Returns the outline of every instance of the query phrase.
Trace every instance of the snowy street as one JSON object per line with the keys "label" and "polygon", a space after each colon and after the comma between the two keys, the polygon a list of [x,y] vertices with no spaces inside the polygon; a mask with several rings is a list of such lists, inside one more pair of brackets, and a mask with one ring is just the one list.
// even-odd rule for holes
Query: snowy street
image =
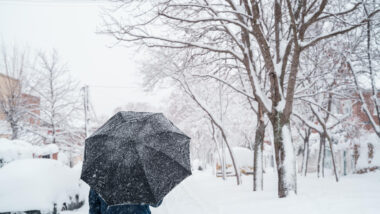
{"label": "snowy street", "polygon": [[[337,214],[376,214],[380,209],[380,172],[371,173],[363,175],[351,175],[342,177],[340,182],[336,183],[333,177],[329,175],[323,179],[317,179],[315,174],[310,174],[306,178],[299,176],[298,178],[299,192],[297,196],[292,196],[285,199],[278,199],[276,196],[274,177],[272,173],[267,173],[265,177],[264,192],[253,193],[251,190],[252,182],[252,176],[243,176],[243,186],[236,187],[235,178],[229,178],[225,183],[220,179],[215,178],[210,172],[195,172],[192,176],[187,179],[166,196],[162,205],[158,208],[151,208],[153,214],[218,214],[261,213],[270,214],[274,213],[295,214],[307,213],[310,214],[332,213]],[[75,212],[66,212],[66,214],[88,214],[88,205]]]}
{"label": "snowy street", "polygon": [[152,0],[0,0],[0,214],[380,214],[380,0]]}

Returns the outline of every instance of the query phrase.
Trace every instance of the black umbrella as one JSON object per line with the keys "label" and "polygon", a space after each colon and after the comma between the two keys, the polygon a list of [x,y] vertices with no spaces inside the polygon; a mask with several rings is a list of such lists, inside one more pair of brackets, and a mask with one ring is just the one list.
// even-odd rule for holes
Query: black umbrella
{"label": "black umbrella", "polygon": [[87,183],[105,200],[108,205],[127,204],[149,204],[154,205],[161,201],[165,195],[184,179],[191,174],[189,147],[190,138],[176,127],[161,113],[133,112],[130,111],[126,112],[119,112],[110,119],[92,135],[85,142],[85,151],[84,162],[82,170],[81,179]]}

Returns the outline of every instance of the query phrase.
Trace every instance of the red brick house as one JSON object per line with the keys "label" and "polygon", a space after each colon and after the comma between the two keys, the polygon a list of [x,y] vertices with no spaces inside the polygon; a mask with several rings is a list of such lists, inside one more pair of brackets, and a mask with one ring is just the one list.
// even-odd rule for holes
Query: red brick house
{"label": "red brick house", "polygon": [[[40,107],[40,98],[29,94],[23,93],[22,94],[20,86],[20,82],[18,79],[10,77],[4,74],[0,73],[0,100],[4,100],[5,99],[9,96],[16,91],[16,93],[21,93],[21,97],[23,105],[29,109],[31,113],[36,115],[37,116],[41,115],[40,114],[39,105]],[[0,110],[0,122],[2,125],[2,127],[0,127],[0,137],[3,137],[8,138],[12,135],[9,133],[9,128],[3,126],[7,126],[6,117],[5,119],[6,115]],[[40,125],[40,121],[37,119],[35,119],[39,117],[34,117],[31,115],[27,115],[24,117],[24,121],[28,122],[29,124],[33,124]]]}
{"label": "red brick house", "polygon": [[[364,129],[365,129],[370,132],[373,132],[373,128],[370,123],[370,121],[368,117],[364,111],[362,110],[363,104],[363,103],[358,101],[353,103],[352,108],[352,116],[362,123]],[[378,119],[376,115],[375,117],[375,109],[374,102],[371,100],[372,92],[368,90],[367,90],[362,93],[366,103],[367,107],[372,114],[373,118],[377,124],[379,124],[379,120]],[[378,92],[377,97],[377,99],[380,99],[380,92]],[[359,96],[356,92],[355,97],[359,97]]]}

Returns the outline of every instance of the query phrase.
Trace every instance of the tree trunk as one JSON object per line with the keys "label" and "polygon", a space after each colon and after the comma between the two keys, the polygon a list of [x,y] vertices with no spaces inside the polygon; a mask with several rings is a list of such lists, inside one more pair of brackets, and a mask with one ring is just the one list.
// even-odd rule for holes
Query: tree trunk
{"label": "tree trunk", "polygon": [[296,178],[295,156],[290,131],[290,125],[289,121],[284,122],[286,123],[281,123],[281,113],[277,113],[274,119],[273,117],[272,120],[273,132],[274,140],[275,156],[277,168],[278,178],[278,196],[281,198],[288,196],[288,194],[292,192],[297,193]]}
{"label": "tree trunk", "polygon": [[13,140],[18,138],[18,128],[17,124],[11,123],[10,126],[11,126],[12,134],[11,139]]}
{"label": "tree trunk", "polygon": [[332,140],[329,136],[329,139],[328,139],[331,152],[332,161],[334,173],[335,174],[336,182],[340,181],[339,180],[336,168],[335,157],[334,157],[333,142]]}
{"label": "tree trunk", "polygon": [[308,161],[309,157],[309,136],[311,135],[306,135],[304,141],[304,147],[303,156],[302,167],[301,174],[305,176],[306,176],[307,172]]}
{"label": "tree trunk", "polygon": [[[253,191],[257,191],[258,187],[259,186],[261,186],[261,190],[263,190],[263,184],[262,186],[263,181],[262,176],[263,176],[262,155],[263,142],[264,138],[265,130],[265,125],[262,116],[260,115],[261,118],[258,121],[255,138],[254,150],[253,171]],[[258,184],[259,181],[259,185]]]}
{"label": "tree trunk", "polygon": [[[215,143],[216,149],[218,154],[220,166],[221,166],[221,171],[223,180],[225,180],[225,172],[222,170],[226,170],[222,167],[223,165],[223,161],[219,145],[218,146],[218,142],[216,138],[216,135],[213,121],[211,119],[210,121],[212,129],[212,138]],[[217,168],[216,170],[216,175],[217,173]]]}
{"label": "tree trunk", "polygon": [[260,146],[260,163],[261,171],[260,169],[261,175],[259,180],[260,184],[259,182],[261,190],[263,191],[264,187],[263,180],[265,179],[263,178],[264,170],[263,154],[264,148],[264,141],[263,141]]}
{"label": "tree trunk", "polygon": [[320,145],[319,149],[318,158],[317,172],[318,178],[320,177],[324,177],[324,165],[325,147],[325,142],[326,138],[325,138],[324,134],[320,134]]}
{"label": "tree trunk", "polygon": [[234,154],[231,147],[230,146],[224,133],[223,130],[221,130],[223,138],[225,142],[229,152],[234,169],[236,176],[237,185],[240,185],[242,183],[240,173],[240,171],[237,164],[236,163]]}
{"label": "tree trunk", "polygon": [[323,146],[322,155],[323,153],[322,158],[322,168],[321,166],[322,177],[324,177],[325,165],[326,149],[326,138],[324,134],[323,141]]}
{"label": "tree trunk", "polygon": [[226,178],[226,168],[227,170],[226,162],[225,147],[224,149],[223,139],[220,140],[221,144],[221,156],[222,160],[221,158],[222,163],[221,161],[222,177],[224,181]]}

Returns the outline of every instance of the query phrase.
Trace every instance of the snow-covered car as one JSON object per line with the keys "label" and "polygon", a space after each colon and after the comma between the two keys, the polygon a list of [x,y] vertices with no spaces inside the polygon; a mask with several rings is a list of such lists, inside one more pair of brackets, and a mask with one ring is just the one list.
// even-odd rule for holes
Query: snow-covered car
{"label": "snow-covered car", "polygon": [[0,170],[0,213],[9,212],[16,212],[35,211],[38,213],[58,213],[63,210],[78,208],[84,203],[88,195],[88,187],[84,182],[80,181],[80,167],[70,168],[58,161],[47,159],[24,159],[11,162],[3,166]]}

